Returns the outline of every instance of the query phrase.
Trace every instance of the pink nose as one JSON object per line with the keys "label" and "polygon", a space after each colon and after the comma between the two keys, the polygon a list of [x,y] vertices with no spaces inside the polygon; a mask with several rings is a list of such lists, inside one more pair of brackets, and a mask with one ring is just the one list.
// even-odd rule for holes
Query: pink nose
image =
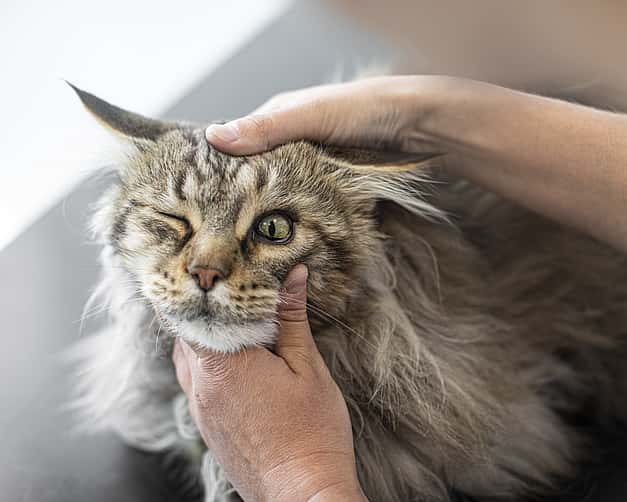
{"label": "pink nose", "polygon": [[196,265],[190,268],[189,271],[190,274],[194,279],[200,288],[204,291],[208,291],[214,288],[217,281],[224,278],[222,272],[216,269]]}

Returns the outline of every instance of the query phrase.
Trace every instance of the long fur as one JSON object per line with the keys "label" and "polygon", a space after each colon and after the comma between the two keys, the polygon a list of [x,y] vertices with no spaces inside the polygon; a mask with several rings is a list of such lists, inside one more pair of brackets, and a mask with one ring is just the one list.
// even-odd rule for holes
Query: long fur
{"label": "long fur", "polygon": [[[310,269],[309,308],[316,341],[350,408],[359,476],[370,501],[448,501],[452,489],[478,499],[512,501],[554,492],[560,481],[572,477],[593,443],[583,430],[573,425],[572,417],[584,415],[605,426],[626,416],[624,358],[627,338],[627,260],[621,254],[593,240],[551,223],[460,180],[435,179],[426,167],[416,172],[365,172],[335,161],[319,148],[303,142],[284,146],[260,156],[237,160],[216,152],[200,140],[203,131],[169,131],[152,143],[136,141],[137,151],[121,172],[120,182],[104,195],[93,224],[103,246],[103,281],[97,292],[109,322],[103,331],[82,343],[76,353],[81,362],[77,405],[90,428],[114,427],[130,444],[152,451],[183,450],[205,481],[207,500],[226,500],[237,496],[203,446],[187,412],[169,357],[173,335],[179,335],[222,351],[271,342],[280,281],[295,262],[304,261]],[[297,235],[288,246],[268,248],[252,243],[246,252],[231,248],[223,234],[249,228],[259,206],[274,205],[298,212]],[[181,263],[200,255],[229,264],[232,272],[211,307],[216,320],[210,329],[193,283]],[[184,212],[197,233],[181,247],[187,229],[153,211],[155,207]]]}

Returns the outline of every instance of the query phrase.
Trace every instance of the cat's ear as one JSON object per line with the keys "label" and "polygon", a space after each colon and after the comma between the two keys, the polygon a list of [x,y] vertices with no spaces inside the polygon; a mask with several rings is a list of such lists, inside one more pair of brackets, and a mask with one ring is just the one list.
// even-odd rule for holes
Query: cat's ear
{"label": "cat's ear", "polygon": [[417,215],[433,221],[448,221],[448,215],[428,202],[429,187],[433,182],[429,175],[430,161],[444,155],[440,153],[427,153],[411,154],[374,150],[338,147],[325,147],[322,155],[326,156],[331,163],[350,170],[355,175],[350,177],[344,186],[346,191],[357,200],[363,200],[369,202],[373,200],[392,202]]}
{"label": "cat's ear", "polygon": [[347,168],[360,172],[397,173],[414,170],[421,164],[441,156],[443,154],[435,152],[415,153],[396,152],[392,151],[332,146],[324,146],[324,154],[331,158],[333,162]]}
{"label": "cat's ear", "polygon": [[116,134],[128,139],[143,140],[149,140],[153,141],[165,133],[177,127],[176,124],[152,119],[124,110],[109,103],[67,82],[70,87],[74,90],[83,104],[87,109],[97,120],[97,121]]}

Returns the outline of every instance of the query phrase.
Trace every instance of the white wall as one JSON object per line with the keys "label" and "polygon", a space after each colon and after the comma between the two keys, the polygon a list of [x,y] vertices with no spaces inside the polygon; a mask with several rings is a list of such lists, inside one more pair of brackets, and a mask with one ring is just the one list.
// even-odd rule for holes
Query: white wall
{"label": "white wall", "polygon": [[141,0],[111,0],[96,2],[84,0],[40,1],[3,0],[0,6],[0,249],[5,246],[35,219],[60,199],[87,174],[107,158],[102,153],[111,140],[82,108],[63,78],[118,105],[148,115],[157,115],[184,94],[192,85],[236,51],[242,45],[287,8],[291,0],[179,0],[170,2]]}

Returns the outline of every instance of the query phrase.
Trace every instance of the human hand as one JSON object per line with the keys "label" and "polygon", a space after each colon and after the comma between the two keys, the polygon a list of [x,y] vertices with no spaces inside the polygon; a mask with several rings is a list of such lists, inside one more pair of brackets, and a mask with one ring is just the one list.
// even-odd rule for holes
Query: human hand
{"label": "human hand", "polygon": [[292,140],[306,139],[329,144],[395,150],[410,153],[434,152],[437,140],[429,134],[429,119],[436,102],[429,97],[435,95],[434,91],[444,90],[459,80],[451,77],[425,76],[389,76],[364,79],[346,83],[319,86],[278,94],[248,116],[221,125],[213,124],[208,127],[206,133],[207,140],[217,148],[231,154],[244,155],[258,153]]}
{"label": "human hand", "polygon": [[298,264],[287,276],[278,313],[279,332],[274,352],[259,347],[236,353],[224,354],[190,346],[182,340],[177,340],[173,356],[179,382],[188,398],[191,413],[207,446],[223,468],[228,479],[245,501],[343,500],[350,501],[365,500],[356,475],[352,433],[346,403],[318,351],[310,331],[306,310],[307,268]]}
{"label": "human hand", "polygon": [[207,140],[217,148],[233,155],[256,154],[288,141],[305,139],[333,145],[388,150],[410,154],[440,154],[437,166],[469,180],[549,218],[578,229],[627,253],[627,214],[624,210],[627,190],[627,119],[624,114],[612,113],[462,78],[418,75],[370,78],[347,83],[314,87],[278,95],[250,115],[222,125],[210,125],[206,132]]}

